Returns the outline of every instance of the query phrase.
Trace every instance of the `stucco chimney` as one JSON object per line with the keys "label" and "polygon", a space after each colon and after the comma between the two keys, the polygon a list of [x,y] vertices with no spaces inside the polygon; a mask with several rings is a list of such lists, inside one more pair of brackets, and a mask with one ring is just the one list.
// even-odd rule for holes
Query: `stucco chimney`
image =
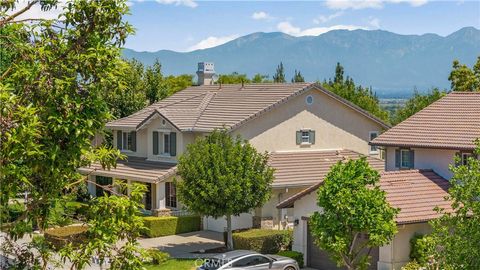
{"label": "stucco chimney", "polygon": [[213,78],[214,74],[215,76],[214,63],[208,62],[199,62],[198,65],[198,69],[196,73],[198,77],[198,85],[210,85],[214,84]]}

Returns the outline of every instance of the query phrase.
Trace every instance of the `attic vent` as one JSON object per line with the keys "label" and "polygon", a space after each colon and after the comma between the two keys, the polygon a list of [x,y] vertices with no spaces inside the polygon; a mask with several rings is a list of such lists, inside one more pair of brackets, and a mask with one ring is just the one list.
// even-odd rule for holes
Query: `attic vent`
{"label": "attic vent", "polygon": [[307,105],[312,105],[314,101],[314,99],[312,95],[308,95],[305,100]]}

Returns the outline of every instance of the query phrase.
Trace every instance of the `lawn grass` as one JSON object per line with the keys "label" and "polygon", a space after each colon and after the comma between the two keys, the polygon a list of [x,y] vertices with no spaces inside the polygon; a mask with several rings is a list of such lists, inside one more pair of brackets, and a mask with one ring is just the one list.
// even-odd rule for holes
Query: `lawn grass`
{"label": "lawn grass", "polygon": [[148,270],[195,270],[197,266],[196,265],[196,260],[194,259],[170,259],[166,262],[159,265],[147,265],[146,268]]}

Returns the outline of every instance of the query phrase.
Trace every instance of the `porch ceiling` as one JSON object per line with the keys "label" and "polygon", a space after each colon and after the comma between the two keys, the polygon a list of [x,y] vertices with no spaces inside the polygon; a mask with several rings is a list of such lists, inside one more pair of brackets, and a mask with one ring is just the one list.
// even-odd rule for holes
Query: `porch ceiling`
{"label": "porch ceiling", "polygon": [[95,163],[88,167],[83,167],[79,169],[79,172],[85,175],[90,175],[110,177],[120,179],[124,179],[137,181],[151,183],[156,183],[161,182],[174,175],[177,169],[176,164],[170,163],[152,161],[148,161],[144,158],[130,157],[126,160],[118,161],[116,168],[107,169],[103,169],[99,163]]}

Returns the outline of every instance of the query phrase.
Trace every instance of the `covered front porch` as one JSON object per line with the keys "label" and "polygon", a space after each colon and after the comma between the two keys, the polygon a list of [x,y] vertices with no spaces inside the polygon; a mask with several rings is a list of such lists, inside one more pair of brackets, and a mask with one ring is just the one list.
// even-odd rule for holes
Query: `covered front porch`
{"label": "covered front porch", "polygon": [[[145,185],[147,190],[143,199],[145,210],[153,215],[161,216],[170,215],[180,215],[183,210],[177,199],[174,181],[176,173],[176,164],[163,162],[150,161],[145,158],[130,157],[126,160],[118,161],[116,168],[104,169],[97,162],[88,167],[83,167],[78,170],[89,178],[88,187],[89,193],[94,196],[103,196],[106,191],[102,187],[112,185],[114,181],[124,181],[129,186],[133,183],[141,183]],[[129,187],[124,193],[127,195],[130,193]]]}

